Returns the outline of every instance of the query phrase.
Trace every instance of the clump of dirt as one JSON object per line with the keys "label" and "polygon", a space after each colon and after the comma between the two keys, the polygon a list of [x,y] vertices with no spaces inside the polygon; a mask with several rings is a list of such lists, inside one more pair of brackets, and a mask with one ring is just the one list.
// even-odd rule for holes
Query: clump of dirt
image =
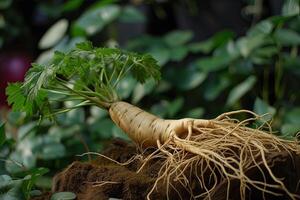
{"label": "clump of dirt", "polygon": [[[67,191],[71,191],[77,194],[77,199],[94,199],[105,200],[111,198],[130,199],[135,200],[145,199],[145,198],[153,186],[161,166],[161,160],[153,160],[139,173],[135,173],[142,164],[139,160],[135,160],[123,166],[116,163],[114,161],[121,163],[125,163],[137,154],[137,150],[135,146],[122,141],[118,140],[112,143],[102,154],[110,159],[99,157],[95,160],[89,163],[75,162],[70,165],[63,171],[55,176],[52,192]],[[151,195],[151,199],[167,199],[166,188],[163,183],[159,183],[159,190],[155,190]],[[173,195],[171,191],[168,198],[175,199],[177,195]],[[181,195],[187,193],[183,191],[180,191]],[[151,151],[149,149],[148,155]]]}
{"label": "clump of dirt", "polygon": [[[112,159],[112,160],[102,157],[98,157],[95,161],[85,163],[79,162],[75,162],[70,165],[64,170],[54,177],[52,192],[70,191],[76,193],[77,199],[84,200],[106,200],[110,198],[115,198],[127,200],[139,200],[146,199],[151,190],[150,199],[192,199],[204,189],[204,193],[206,189],[202,187],[197,180],[196,176],[206,176],[209,183],[211,174],[201,174],[201,170],[195,168],[187,170],[192,177],[188,188],[185,182],[187,180],[177,180],[171,176],[170,180],[163,180],[156,182],[160,169],[162,169],[164,162],[163,158],[158,157],[150,160],[137,174],[137,172],[143,164],[143,159],[136,159],[125,165],[121,165],[111,160],[122,163],[126,162],[135,156],[140,155],[146,156],[150,154],[154,151],[149,149],[141,154],[137,154],[137,148],[131,144],[119,140],[114,142],[102,154]],[[300,157],[283,152],[268,158],[270,165],[275,176],[284,178],[284,185],[292,192],[300,195],[299,181],[300,179]],[[216,186],[214,190],[210,192],[210,197],[204,196],[199,197],[196,199],[225,199],[229,197],[231,199],[240,199],[240,180],[233,179],[228,182],[227,180]],[[275,188],[276,195],[262,192],[250,187],[246,195],[247,199],[289,199],[285,194]],[[266,171],[266,177],[262,177],[258,169],[254,168],[247,172],[248,176],[254,180],[270,182],[272,184],[271,179]],[[43,197],[45,200],[50,198],[49,194]],[[157,184],[154,189],[152,185]],[[261,167],[260,170],[266,170]],[[39,200],[44,199],[40,197]]]}

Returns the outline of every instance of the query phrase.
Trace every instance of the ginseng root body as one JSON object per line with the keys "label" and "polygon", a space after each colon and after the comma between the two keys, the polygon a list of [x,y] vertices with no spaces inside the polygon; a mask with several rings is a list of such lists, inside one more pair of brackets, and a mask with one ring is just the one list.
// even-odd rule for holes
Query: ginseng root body
{"label": "ginseng root body", "polygon": [[[294,141],[283,140],[271,134],[259,128],[250,128],[245,125],[260,118],[250,111],[241,110],[225,113],[213,119],[208,120],[202,119],[185,118],[176,120],[168,120],[162,119],[126,102],[119,101],[109,105],[109,113],[112,120],[138,145],[144,147],[159,147],[160,157],[166,157],[165,162],[165,168],[162,168],[156,183],[161,179],[168,180],[175,175],[180,180],[191,180],[183,173],[186,169],[195,167],[197,162],[203,173],[213,174],[212,182],[213,186],[206,185],[207,181],[204,177],[198,177],[201,185],[205,185],[207,192],[200,195],[210,194],[218,184],[235,179],[241,181],[240,192],[241,199],[246,199],[247,188],[251,185],[257,189],[267,193],[272,193],[272,188],[279,188],[292,199],[300,197],[298,194],[291,193],[281,180],[273,174],[270,164],[267,158],[272,155],[287,151],[292,154],[300,155],[300,149],[298,143]],[[246,175],[253,167],[257,167],[264,178],[267,174],[275,184],[271,184],[265,181],[255,181]],[[241,112],[251,114],[255,117],[240,121],[230,118],[229,116]],[[146,199],[150,199],[150,191]],[[155,184],[151,191],[155,190],[156,184]],[[221,178],[216,174],[222,174]],[[262,172],[266,169],[266,174]]]}
{"label": "ginseng root body", "polygon": [[118,102],[112,103],[109,109],[109,113],[111,118],[123,131],[127,133],[130,138],[138,144],[142,145],[144,147],[152,146],[156,146],[158,141],[163,144],[167,141],[171,140],[175,137],[182,138],[190,137],[192,133],[192,127],[196,126],[207,127],[212,127],[213,125],[211,120],[196,119],[190,118],[186,118],[175,120],[162,119],[139,108],[126,102],[120,101]]}

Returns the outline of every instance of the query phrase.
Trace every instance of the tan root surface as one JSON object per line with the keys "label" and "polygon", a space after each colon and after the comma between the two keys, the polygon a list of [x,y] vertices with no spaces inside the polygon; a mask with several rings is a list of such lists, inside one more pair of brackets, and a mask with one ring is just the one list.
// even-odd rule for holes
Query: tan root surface
{"label": "tan root surface", "polygon": [[[278,153],[287,152],[292,159],[293,154],[299,155],[300,151],[299,144],[295,141],[287,141],[273,135],[270,127],[268,123],[256,128],[250,128],[246,126],[250,123],[261,118],[253,113],[254,117],[240,122],[229,117],[237,112],[229,112],[211,120],[212,126],[201,127],[202,119],[198,125],[196,118],[191,121],[190,125],[186,131],[185,138],[180,138],[175,133],[170,140],[163,144],[158,141],[158,150],[144,158],[143,164],[138,171],[139,173],[150,159],[163,158],[164,161],[156,181],[147,197],[149,200],[152,192],[157,189],[157,185],[161,181],[167,185],[167,194],[169,189],[177,190],[172,184],[176,182],[187,188],[194,198],[201,198],[212,199],[218,185],[223,184],[227,185],[227,199],[229,199],[230,191],[230,184],[239,184],[240,191],[240,198],[245,200],[247,190],[254,188],[260,191],[264,194],[270,194],[279,196],[283,193],[287,194],[291,199],[299,198],[299,195],[294,194],[287,189],[283,182],[283,178],[275,176],[271,169],[274,163],[270,162],[270,158]],[[255,173],[259,173],[260,179],[256,180],[251,178],[251,173],[255,168]],[[195,193],[195,187],[199,187],[199,193]],[[239,111],[242,112],[250,112],[248,111]]]}

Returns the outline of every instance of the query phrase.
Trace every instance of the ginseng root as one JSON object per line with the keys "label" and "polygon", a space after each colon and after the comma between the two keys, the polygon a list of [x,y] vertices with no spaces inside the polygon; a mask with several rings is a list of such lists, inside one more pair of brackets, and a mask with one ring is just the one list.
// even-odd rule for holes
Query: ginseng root
{"label": "ginseng root", "polygon": [[144,147],[157,146],[157,142],[164,143],[172,138],[189,138],[192,134],[192,127],[208,127],[213,128],[214,124],[211,120],[207,120],[187,118],[176,120],[168,120],[162,119],[128,103],[120,101],[112,104],[109,109],[109,113],[111,118],[123,131],[127,133],[130,138],[138,144]]}
{"label": "ginseng root", "polygon": [[[246,126],[250,122],[258,119],[260,117],[249,111],[238,111],[252,113],[254,117],[241,122],[230,118],[229,116],[237,112],[226,113],[212,120],[187,118],[175,120],[167,120],[159,118],[137,107],[125,102],[120,101],[111,104],[109,111],[111,119],[134,141],[139,145],[143,147],[158,147],[157,154],[146,157],[145,162],[157,156],[165,158],[165,163],[160,172],[159,177],[152,191],[154,190],[158,181],[166,181],[171,186],[170,179],[181,181],[185,187],[191,187],[188,180],[194,180],[194,177],[187,177],[187,172],[193,169],[202,170],[202,174],[212,173],[210,183],[204,177],[196,177],[198,179],[203,191],[193,197],[201,197],[205,196],[209,199],[215,188],[219,184],[227,180],[229,185],[231,180],[236,179],[240,181],[240,195],[243,200],[245,197],[247,188],[251,186],[265,193],[274,193],[272,189],[279,188],[292,199],[299,197],[288,190],[283,183],[281,178],[274,175],[271,169],[268,159],[272,154],[286,151],[292,154],[300,154],[299,144],[295,141],[288,141],[279,138],[258,128],[254,129]],[[262,181],[253,180],[246,174],[254,167],[258,168],[262,177],[269,176],[272,178],[272,184]],[[268,175],[264,175],[265,171],[267,171]],[[151,191],[148,196],[150,200]],[[281,195],[276,193],[273,195]]]}

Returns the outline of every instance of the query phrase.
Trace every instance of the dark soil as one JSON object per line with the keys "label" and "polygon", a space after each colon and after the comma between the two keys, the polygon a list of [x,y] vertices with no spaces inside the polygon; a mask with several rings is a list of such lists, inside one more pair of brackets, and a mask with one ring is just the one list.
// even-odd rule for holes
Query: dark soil
{"label": "dark soil", "polygon": [[[75,162],[70,165],[63,171],[58,174],[54,177],[52,192],[69,191],[76,193],[77,199],[84,200],[106,200],[110,198],[115,198],[127,200],[141,200],[146,199],[147,195],[151,189],[156,179],[159,170],[163,161],[159,159],[150,161],[140,173],[135,173],[142,164],[137,160],[128,165],[122,166],[102,157],[98,157],[94,162]],[[300,156],[290,156],[286,151],[268,158],[269,162],[273,164],[272,169],[274,173],[277,177],[283,177],[285,185],[290,191],[300,195],[300,189],[298,184],[300,180]],[[171,181],[174,187],[169,187],[168,193],[165,181],[159,181],[156,189],[152,192],[150,197],[154,200],[161,199],[167,199],[167,195],[170,200],[183,199],[191,199],[191,194],[187,189],[175,181]],[[110,146],[103,154],[119,162],[124,163],[137,153],[136,147],[121,141],[114,141]],[[226,199],[228,182],[226,181],[218,185],[212,194],[211,199]],[[230,199],[240,199],[239,180],[231,180],[230,185]],[[247,199],[263,199],[262,193],[254,188],[250,188],[251,192],[247,192]],[[259,180],[263,180],[263,177],[258,177],[257,169],[254,168],[246,174],[252,179]],[[287,195],[275,196],[264,193],[265,199],[289,199]],[[48,193],[40,197],[33,200],[45,200],[50,199],[51,193]],[[195,179],[195,184],[193,184],[193,192],[199,194],[200,188]],[[270,176],[265,178],[270,181]]]}

